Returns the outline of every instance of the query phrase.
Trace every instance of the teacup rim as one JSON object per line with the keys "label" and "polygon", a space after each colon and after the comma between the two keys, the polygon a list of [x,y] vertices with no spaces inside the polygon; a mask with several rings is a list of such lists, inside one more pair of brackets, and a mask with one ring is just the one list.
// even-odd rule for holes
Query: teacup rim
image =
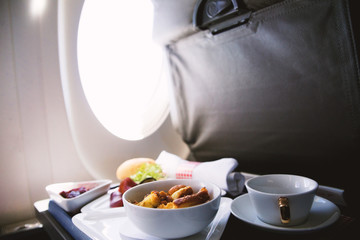
{"label": "teacup rim", "polygon": [[[267,174],[263,175],[257,176],[256,177],[249,179],[245,182],[245,185],[249,193],[249,188],[253,191],[261,194],[273,196],[279,196],[277,195],[286,196],[292,196],[306,194],[313,192],[315,192],[318,188],[319,185],[317,181],[311,178],[305,176],[293,174]],[[269,177],[270,176],[286,176],[299,177],[304,178],[313,182],[314,183],[314,187],[309,189],[308,190],[296,193],[280,193],[282,192],[276,193],[266,192],[255,189],[253,187],[249,186],[249,182],[256,179]]]}

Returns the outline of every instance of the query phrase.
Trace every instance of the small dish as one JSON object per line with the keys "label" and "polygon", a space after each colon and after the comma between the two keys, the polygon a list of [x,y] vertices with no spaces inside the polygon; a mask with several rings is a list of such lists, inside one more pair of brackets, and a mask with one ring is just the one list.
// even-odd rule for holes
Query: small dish
{"label": "small dish", "polygon": [[285,232],[294,233],[314,231],[322,229],[336,222],[340,216],[340,210],[336,205],[329,201],[316,195],[310,211],[310,214],[306,222],[302,224],[294,226],[289,226],[285,227],[272,225],[262,222],[257,216],[256,212],[251,202],[248,194],[245,194],[238,197],[232,202],[230,210],[234,216],[243,221],[255,226],[268,230],[280,232]]}
{"label": "small dish", "polygon": [[[106,193],[108,190],[112,181],[107,179],[105,180],[98,180],[77,182],[57,183],[46,186],[46,190],[50,198],[56,202],[61,208],[68,212],[73,212],[79,210],[83,206],[89,202],[102,195]],[[88,190],[78,196],[71,198],[65,198],[60,195],[60,192],[64,191],[68,191],[75,188],[79,188],[80,187],[85,187],[90,190]]]}

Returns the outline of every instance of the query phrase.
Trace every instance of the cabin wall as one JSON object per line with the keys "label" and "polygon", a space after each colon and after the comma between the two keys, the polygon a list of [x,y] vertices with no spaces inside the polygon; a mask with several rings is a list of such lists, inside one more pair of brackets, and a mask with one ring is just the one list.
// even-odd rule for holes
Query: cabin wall
{"label": "cabin wall", "polygon": [[43,12],[36,15],[32,13],[33,0],[0,0],[0,192],[2,196],[0,200],[0,226],[20,221],[34,217],[33,202],[49,197],[44,189],[46,185],[56,182],[89,180],[93,178],[85,169],[76,151],[71,135],[65,109],[64,100],[61,84],[58,55],[57,26],[57,0],[45,0],[45,7]]}

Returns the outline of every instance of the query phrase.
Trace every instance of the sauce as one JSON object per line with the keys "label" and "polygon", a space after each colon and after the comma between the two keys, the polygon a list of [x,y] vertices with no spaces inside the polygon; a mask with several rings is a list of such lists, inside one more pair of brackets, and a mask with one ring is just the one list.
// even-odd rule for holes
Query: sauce
{"label": "sauce", "polygon": [[60,195],[63,197],[68,199],[73,198],[79,196],[79,195],[84,193],[89,190],[91,189],[87,189],[87,188],[83,186],[81,187],[75,188],[68,191],[64,191],[60,192]]}

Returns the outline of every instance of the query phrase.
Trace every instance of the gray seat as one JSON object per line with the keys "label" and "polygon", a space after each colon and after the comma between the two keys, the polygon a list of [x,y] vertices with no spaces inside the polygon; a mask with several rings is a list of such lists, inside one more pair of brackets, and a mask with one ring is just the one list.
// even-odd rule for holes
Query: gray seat
{"label": "gray seat", "polygon": [[344,188],[350,192],[354,190],[354,178],[356,162],[360,161],[360,84],[357,52],[351,25],[348,1],[312,0],[293,1],[287,0],[253,12],[246,23],[215,35],[206,30],[197,30],[167,42],[167,47],[172,79],[172,118],[174,126],[191,149],[192,158],[197,161],[209,161],[225,157],[233,157],[239,161],[239,170],[257,173],[289,173],[305,175],[315,179],[321,184]]}

